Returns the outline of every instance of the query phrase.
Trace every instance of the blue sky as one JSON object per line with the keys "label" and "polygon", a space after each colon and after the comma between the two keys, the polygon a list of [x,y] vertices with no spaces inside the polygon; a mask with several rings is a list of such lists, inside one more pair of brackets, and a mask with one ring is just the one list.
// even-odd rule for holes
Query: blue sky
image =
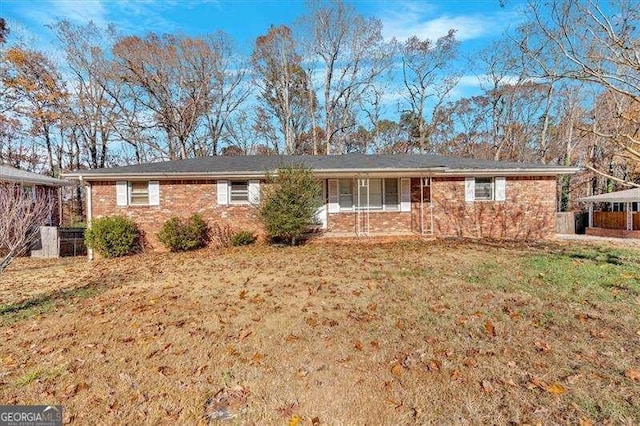
{"label": "blue sky", "polygon": [[[100,25],[112,23],[124,34],[144,34],[151,31],[160,33],[183,32],[189,35],[197,35],[222,30],[232,36],[241,52],[250,53],[256,37],[266,32],[270,25],[286,24],[291,25],[306,12],[305,1],[274,1],[178,0],[157,1],[147,0],[0,0],[0,15],[8,21],[11,32],[9,41],[19,40],[33,48],[46,51],[53,50],[53,35],[46,26],[60,19],[67,19],[73,23],[83,24],[91,20]],[[385,38],[402,40],[412,35],[433,39],[443,35],[451,28],[456,28],[462,55],[470,55],[488,45],[510,27],[518,24],[524,18],[520,11],[525,5],[524,0],[508,0],[504,8],[500,6],[499,0],[419,1],[350,1],[360,14],[378,17],[383,24]],[[482,74],[477,70],[469,69],[462,58],[460,67],[466,67],[453,97],[472,95],[477,92],[479,84],[476,74]]]}
{"label": "blue sky", "polygon": [[[265,32],[270,25],[291,24],[305,12],[305,3],[301,1],[235,1],[213,0],[174,0],[166,1],[130,0],[0,0],[0,15],[7,19],[14,34],[41,48],[45,48],[50,39],[46,25],[62,18],[78,23],[85,23],[92,20],[98,24],[114,23],[122,32],[143,34],[150,31],[161,32],[182,32],[193,35],[222,30],[230,34],[241,48],[248,50],[257,36]],[[440,1],[351,1],[357,10],[364,15],[375,16],[382,20],[387,38],[395,37],[403,39],[413,34],[423,37],[434,38],[444,34],[450,28],[456,28],[464,50],[471,50],[487,43],[519,20],[518,10],[524,5],[523,1],[509,1],[503,9],[497,0],[469,1]]]}

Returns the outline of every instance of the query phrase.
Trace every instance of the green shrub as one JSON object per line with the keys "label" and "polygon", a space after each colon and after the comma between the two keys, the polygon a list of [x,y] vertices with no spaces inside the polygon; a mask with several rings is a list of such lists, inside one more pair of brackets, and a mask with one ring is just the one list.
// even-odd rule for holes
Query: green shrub
{"label": "green shrub", "polygon": [[290,166],[280,168],[275,176],[269,176],[268,183],[258,209],[264,228],[271,239],[293,245],[307,232],[312,225],[316,224],[316,211],[321,205],[321,187],[311,170],[300,166]]}
{"label": "green shrub", "polygon": [[205,246],[209,240],[209,227],[199,214],[193,214],[186,222],[176,217],[167,220],[157,235],[159,241],[173,252],[182,251],[187,251],[200,248]]}
{"label": "green shrub", "polygon": [[108,258],[124,256],[135,252],[140,249],[140,235],[136,225],[131,219],[123,216],[113,216],[94,219],[91,225],[85,232],[85,242],[87,246],[95,250],[101,255]]}
{"label": "green shrub", "polygon": [[256,239],[255,234],[251,231],[239,231],[232,235],[231,240],[231,245],[236,246],[241,246],[250,245],[254,243]]}

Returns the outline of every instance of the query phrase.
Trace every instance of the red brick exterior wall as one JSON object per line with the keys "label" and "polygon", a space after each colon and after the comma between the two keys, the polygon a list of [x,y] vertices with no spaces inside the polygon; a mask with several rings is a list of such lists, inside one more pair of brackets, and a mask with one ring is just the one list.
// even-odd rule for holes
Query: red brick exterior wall
{"label": "red brick exterior wall", "polygon": [[[506,181],[506,202],[485,201],[464,202],[464,177],[441,177],[432,179],[431,186],[423,188],[424,205],[421,213],[420,179],[411,179],[411,212],[369,212],[369,233],[401,233],[410,232],[421,233],[421,225],[428,231],[433,223],[433,235],[437,237],[481,237],[527,239],[543,238],[553,234],[555,227],[556,195],[556,179],[552,177],[508,177]],[[125,215],[134,220],[143,233],[148,247],[155,249],[163,249],[155,236],[165,221],[174,216],[187,217],[197,212],[210,224],[228,225],[234,230],[252,230],[261,234],[261,226],[253,208],[248,205],[218,205],[216,181],[212,180],[182,181],[160,181],[160,206],[116,206],[116,182],[92,182],[92,218],[113,215]],[[328,232],[353,233],[357,230],[357,216],[355,212],[328,213]],[[363,212],[360,216],[362,221],[367,214]]]}
{"label": "red brick exterior wall", "polygon": [[251,205],[218,205],[216,180],[203,181],[184,181],[160,181],[160,206],[117,206],[116,197],[116,182],[92,182],[92,218],[115,215],[124,215],[134,220],[143,234],[145,242],[148,248],[162,250],[163,246],[157,241],[156,235],[166,220],[174,216],[187,217],[194,213],[199,213],[211,226],[215,223],[221,226],[228,225],[234,230],[248,230],[260,232],[260,224]]}
{"label": "red brick exterior wall", "polygon": [[435,236],[484,237],[532,240],[547,237],[555,232],[556,193],[556,177],[506,177],[506,202],[485,201],[465,202],[464,192],[464,177],[452,177],[450,178],[433,178],[431,188],[432,194],[434,229]]}

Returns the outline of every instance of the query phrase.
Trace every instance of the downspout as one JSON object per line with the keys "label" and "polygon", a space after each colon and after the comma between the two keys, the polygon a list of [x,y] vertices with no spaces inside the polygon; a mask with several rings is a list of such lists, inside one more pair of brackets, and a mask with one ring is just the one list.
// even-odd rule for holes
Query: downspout
{"label": "downspout", "polygon": [[59,227],[63,224],[63,210],[62,203],[63,199],[62,194],[62,187],[63,186],[59,187],[57,192],[58,198],[58,220],[56,226]]}
{"label": "downspout", "polygon": [[[86,214],[87,217],[86,222],[86,230],[91,226],[92,218],[92,186],[90,182],[86,182]],[[94,253],[92,248],[87,248],[87,252],[88,260],[94,260]],[[83,179],[80,174],[79,179],[81,184],[83,183]]]}
{"label": "downspout", "polygon": [[423,237],[424,235],[424,182],[424,178],[422,174],[420,176],[420,232]]}

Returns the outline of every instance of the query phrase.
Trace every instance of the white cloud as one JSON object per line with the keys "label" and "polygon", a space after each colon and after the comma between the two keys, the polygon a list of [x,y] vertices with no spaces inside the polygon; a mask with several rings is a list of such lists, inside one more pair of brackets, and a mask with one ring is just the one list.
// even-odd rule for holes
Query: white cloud
{"label": "white cloud", "polygon": [[107,15],[108,14],[102,2],[98,0],[85,1],[69,0],[61,0],[32,3],[26,3],[26,6],[21,8],[19,12],[23,19],[43,25],[50,24],[59,19],[66,19],[77,24],[85,24],[91,20],[99,25],[103,25],[108,22]]}
{"label": "white cloud", "polygon": [[437,16],[437,10],[431,5],[420,3],[394,3],[394,9],[382,13],[383,30],[385,39],[389,40],[393,38],[403,41],[414,35],[421,39],[436,39],[447,34],[450,29],[456,30],[456,38],[460,41],[470,40],[492,35],[502,31],[513,21],[511,13],[503,12],[492,14],[477,14],[455,15],[448,14]]}

